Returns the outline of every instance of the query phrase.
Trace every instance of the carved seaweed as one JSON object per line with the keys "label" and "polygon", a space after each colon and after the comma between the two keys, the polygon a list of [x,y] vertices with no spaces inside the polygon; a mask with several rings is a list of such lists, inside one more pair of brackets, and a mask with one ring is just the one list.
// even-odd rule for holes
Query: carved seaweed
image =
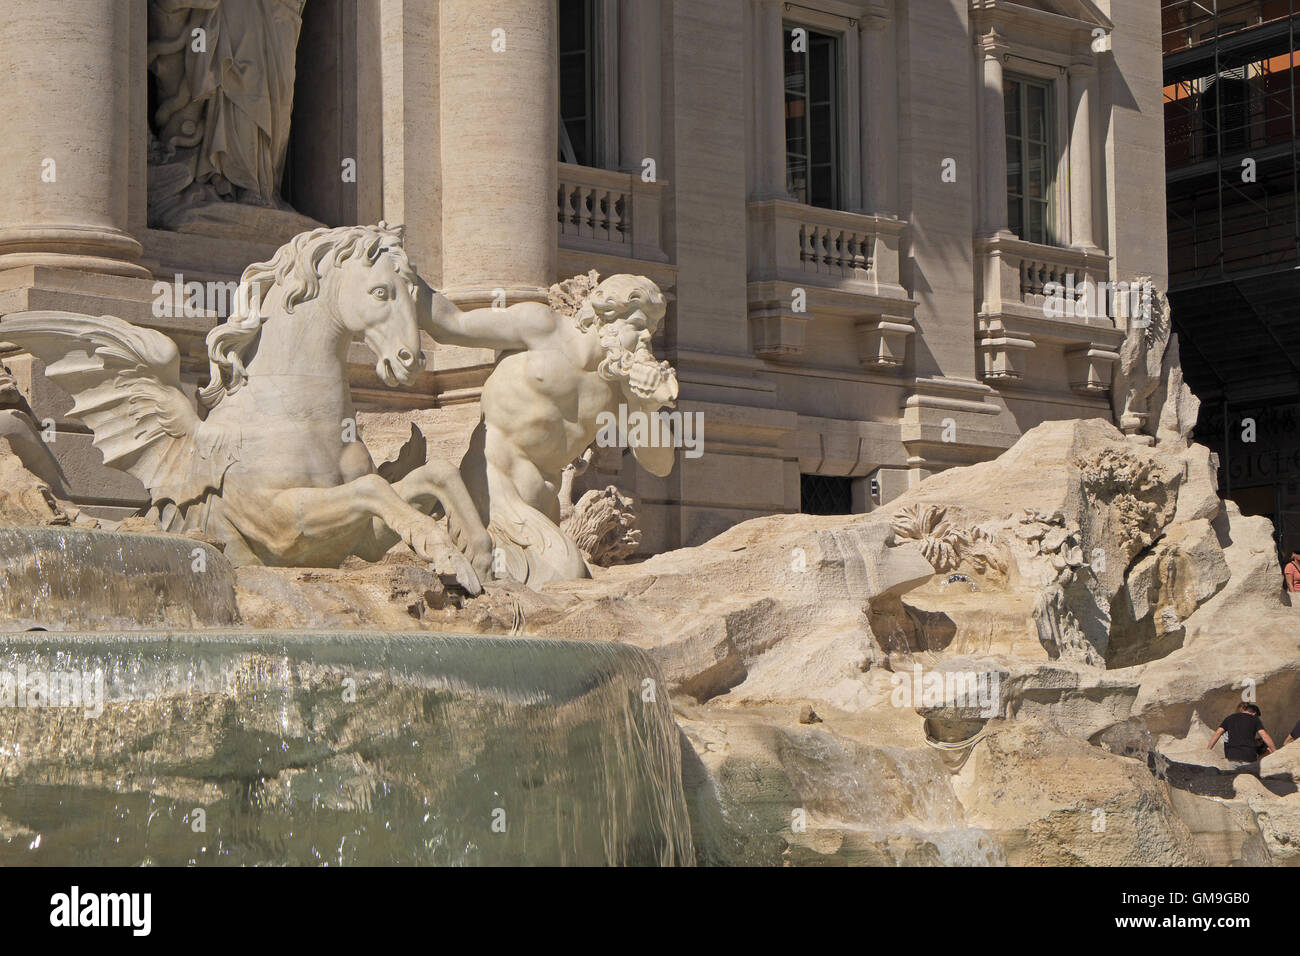
{"label": "carved seaweed", "polygon": [[583,303],[600,282],[600,274],[594,269],[585,274],[576,276],[553,285],[549,288],[549,305],[556,313],[571,317],[577,314]]}
{"label": "carved seaweed", "polygon": [[987,570],[1007,571],[1005,561],[999,556],[994,538],[979,527],[964,528],[946,520],[946,508],[919,504],[906,507],[896,514],[891,525],[895,539],[916,541],[924,557],[938,573],[944,573],[955,570],[964,559],[971,559]]}
{"label": "carved seaweed", "polygon": [[1155,462],[1107,447],[1089,456],[1077,458],[1073,464],[1080,470],[1083,489],[1087,496],[1113,508],[1125,538],[1137,542],[1139,547],[1146,548],[1155,540],[1167,518],[1162,489],[1167,480],[1162,470]]}
{"label": "carved seaweed", "polygon": [[940,573],[954,570],[960,562],[960,535],[945,519],[946,509],[931,505],[918,505],[905,508],[894,516],[892,530],[896,539],[916,541],[927,561]]}
{"label": "carved seaweed", "polygon": [[602,490],[592,490],[585,493],[562,520],[561,525],[563,531],[570,536],[592,564],[603,566],[619,563],[632,555],[640,544],[641,531],[635,527],[638,521],[634,501],[615,486],[610,485]]}

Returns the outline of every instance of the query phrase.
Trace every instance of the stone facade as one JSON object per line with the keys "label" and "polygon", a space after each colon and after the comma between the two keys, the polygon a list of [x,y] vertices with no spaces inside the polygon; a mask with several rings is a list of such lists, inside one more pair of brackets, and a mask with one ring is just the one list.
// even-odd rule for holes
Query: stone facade
{"label": "stone facade", "polygon": [[[424,277],[461,306],[545,298],[551,282],[589,271],[646,274],[671,298],[656,350],[678,369],[682,412],[703,414],[703,456],[680,455],[670,475],[658,479],[612,449],[601,449],[576,493],[615,484],[637,498],[643,552],[694,545],[751,516],[801,510],[801,475],[838,479],[853,511],[874,510],[933,472],[994,457],[1044,420],[1111,416],[1108,389],[1124,332],[1108,319],[1051,318],[1043,306],[1048,283],[1146,276],[1166,285],[1159,17],[1154,5],[1102,0],[591,0],[586,6],[542,0],[224,0],[249,11],[301,7],[292,121],[280,192],[296,214],[332,226],[383,221],[405,223],[409,255]],[[229,309],[211,298],[182,314],[156,314],[160,290],[177,282],[226,283],[275,252],[275,210],[261,210],[217,231],[151,227],[150,196],[159,183],[152,147],[151,0],[65,0],[56,31],[44,2],[9,0],[0,33],[0,162],[9,174],[0,198],[0,314],[41,308],[113,315],[166,333],[179,343],[185,382],[206,382],[203,336]],[[800,26],[833,48],[834,202],[806,205],[789,192],[786,32]],[[29,356],[5,357],[40,420],[53,419],[56,454],[80,505],[113,517],[146,501],[132,479],[103,467],[84,427],[65,417],[70,403]],[[350,381],[359,405],[371,413],[448,408],[447,421],[464,422],[495,359],[491,351],[427,344],[426,369],[403,389],[385,389],[361,348]],[[1049,244],[1019,239],[1008,221],[1006,91],[1012,77],[1046,90]],[[558,57],[575,9],[584,17],[592,166],[560,161]]]}

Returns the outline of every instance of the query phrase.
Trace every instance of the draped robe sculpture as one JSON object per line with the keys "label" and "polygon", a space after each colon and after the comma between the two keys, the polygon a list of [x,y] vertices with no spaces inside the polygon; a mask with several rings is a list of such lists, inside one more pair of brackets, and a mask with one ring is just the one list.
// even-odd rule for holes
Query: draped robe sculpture
{"label": "draped robe sculpture", "polygon": [[[292,212],[280,195],[293,108],[296,52],[305,0],[149,0],[149,60],[156,96],[151,130],[150,171],[150,223],[157,227],[222,235],[251,230],[285,232],[289,235],[320,224]],[[278,216],[245,212],[250,207],[283,214]]]}

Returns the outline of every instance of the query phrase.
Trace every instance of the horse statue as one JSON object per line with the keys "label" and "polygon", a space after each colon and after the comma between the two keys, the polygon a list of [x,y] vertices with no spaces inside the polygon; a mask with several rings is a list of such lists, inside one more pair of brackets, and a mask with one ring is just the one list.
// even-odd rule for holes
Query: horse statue
{"label": "horse statue", "polygon": [[[114,317],[38,311],[11,314],[0,322],[0,339],[26,349],[46,364],[46,376],[74,396],[72,415],[90,427],[106,464],[136,476],[150,493],[149,517],[170,532],[198,530],[225,543],[224,553],[236,564],[335,568],[351,554],[374,562],[401,540],[441,576],[476,595],[491,566],[493,544],[454,465],[404,454],[381,474],[355,432],[356,415],[345,370],[349,343],[362,340],[377,357],[376,372],[388,387],[408,383],[422,367],[418,298],[424,287],[403,249],[402,228],[379,225],[315,229],[292,238],[268,261],[245,269],[229,320],[206,335],[211,380],[193,402],[180,381],[178,348],[167,336]],[[434,516],[446,512],[446,529]]]}

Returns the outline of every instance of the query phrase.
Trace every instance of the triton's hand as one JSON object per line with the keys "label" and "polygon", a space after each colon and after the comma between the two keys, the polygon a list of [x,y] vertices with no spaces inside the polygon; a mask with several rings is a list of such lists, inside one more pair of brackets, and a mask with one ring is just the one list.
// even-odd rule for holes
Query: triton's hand
{"label": "triton's hand", "polygon": [[628,385],[634,394],[653,403],[657,406],[673,406],[678,395],[678,385],[675,372],[667,362],[662,362],[657,365],[646,363],[636,363],[629,372]]}
{"label": "triton's hand", "polygon": [[659,387],[663,380],[663,373],[660,367],[638,363],[630,368],[628,380],[629,386],[635,394],[648,398]]}

